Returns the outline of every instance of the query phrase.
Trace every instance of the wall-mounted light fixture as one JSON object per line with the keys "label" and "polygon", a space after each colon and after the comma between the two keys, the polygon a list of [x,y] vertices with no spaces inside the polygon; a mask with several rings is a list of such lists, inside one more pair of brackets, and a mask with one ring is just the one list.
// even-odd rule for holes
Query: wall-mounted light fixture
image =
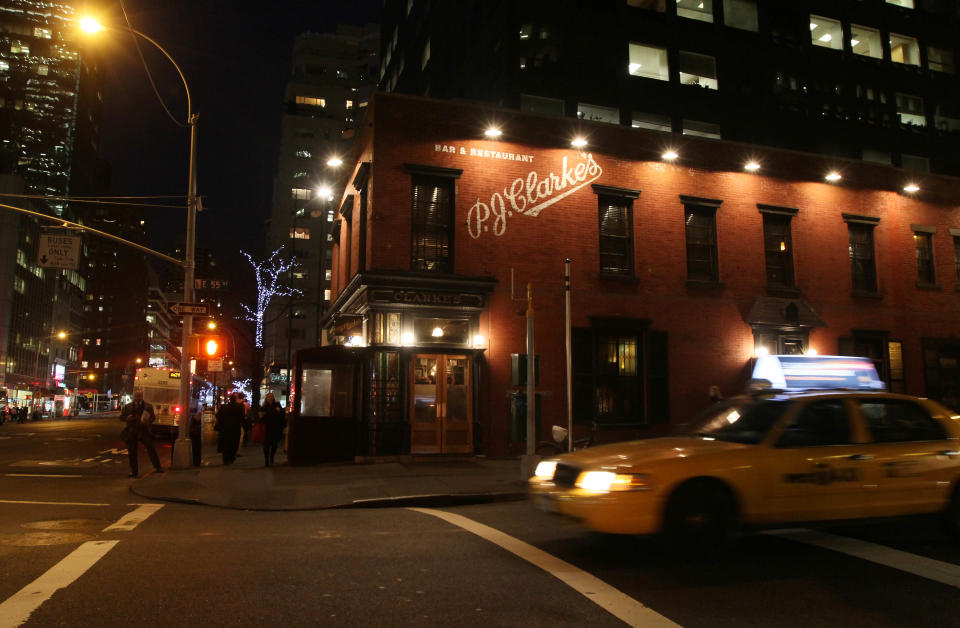
{"label": "wall-mounted light fixture", "polygon": [[842,177],[839,173],[835,171],[831,171],[825,176],[825,180],[829,182],[836,182],[842,179]]}
{"label": "wall-mounted light fixture", "polygon": [[502,135],[502,131],[496,127],[492,126],[487,128],[484,132],[485,136],[490,139],[494,139],[498,138]]}
{"label": "wall-mounted light fixture", "polygon": [[588,142],[582,137],[575,137],[571,142],[571,146],[575,148],[582,148],[587,146]]}
{"label": "wall-mounted light fixture", "polygon": [[677,152],[672,149],[669,149],[662,153],[661,158],[667,161],[672,161],[676,160],[679,156]]}

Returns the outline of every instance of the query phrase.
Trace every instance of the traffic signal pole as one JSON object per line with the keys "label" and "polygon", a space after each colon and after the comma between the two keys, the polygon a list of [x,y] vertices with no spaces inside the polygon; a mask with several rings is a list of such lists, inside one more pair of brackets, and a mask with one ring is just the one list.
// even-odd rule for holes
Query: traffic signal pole
{"label": "traffic signal pole", "polygon": [[[189,437],[191,414],[191,394],[192,374],[191,370],[192,346],[192,332],[193,316],[189,312],[184,315],[181,358],[180,402],[181,410],[177,440],[173,451],[172,468],[179,469],[191,468],[193,459],[192,443]],[[198,115],[192,112],[189,119],[190,129],[190,147],[187,206],[187,229],[185,247],[184,276],[184,301],[192,304],[194,296],[196,207],[197,203],[196,186],[197,129]]]}

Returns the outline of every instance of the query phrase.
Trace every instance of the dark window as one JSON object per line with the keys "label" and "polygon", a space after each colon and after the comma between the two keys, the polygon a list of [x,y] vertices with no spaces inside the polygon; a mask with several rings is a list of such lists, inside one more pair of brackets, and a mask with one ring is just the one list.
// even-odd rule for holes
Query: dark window
{"label": "dark window", "polygon": [[791,229],[791,216],[768,213],[763,213],[763,227],[767,283],[775,286],[794,287]]}
{"label": "dark window", "polygon": [[868,424],[875,442],[903,442],[941,440],[946,437],[942,427],[916,403],[901,399],[860,399],[860,409]]}
{"label": "dark window", "polygon": [[445,178],[414,176],[412,184],[412,235],[411,266],[413,270],[443,273],[452,272],[452,237],[453,181]]}
{"label": "dark window", "polygon": [[631,202],[626,199],[614,197],[600,196],[599,201],[599,240],[600,272],[605,274],[626,275],[632,276],[634,268],[633,262],[632,211]]}
{"label": "dark window", "polygon": [[851,442],[849,421],[842,401],[816,401],[807,404],[786,428],[777,444],[778,447],[799,447],[822,446],[849,444]]}
{"label": "dark window", "polygon": [[688,279],[697,281],[718,282],[716,225],[715,218],[715,207],[692,205],[685,205],[686,244]]}
{"label": "dark window", "polygon": [[850,222],[848,226],[849,232],[849,253],[851,264],[852,281],[853,289],[872,293],[877,291],[876,269],[873,232],[873,225]]}
{"label": "dark window", "polygon": [[956,278],[959,283],[960,281],[960,236],[953,236],[954,249],[955,263],[955,268]]}
{"label": "dark window", "polygon": [[915,246],[917,264],[918,282],[922,284],[931,285],[936,283],[933,255],[933,251],[932,234],[925,232],[915,232],[913,235]]}

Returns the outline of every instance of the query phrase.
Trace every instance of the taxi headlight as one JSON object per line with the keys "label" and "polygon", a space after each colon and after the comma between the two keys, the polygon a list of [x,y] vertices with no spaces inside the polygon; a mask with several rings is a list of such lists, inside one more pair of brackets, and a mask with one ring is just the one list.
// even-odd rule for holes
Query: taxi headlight
{"label": "taxi headlight", "polygon": [[601,492],[644,490],[650,490],[649,476],[642,474],[620,474],[607,471],[589,471],[580,474],[576,482],[576,487],[586,490]]}
{"label": "taxi headlight", "polygon": [[539,461],[535,471],[534,476],[539,479],[552,479],[556,469],[557,463],[555,460]]}

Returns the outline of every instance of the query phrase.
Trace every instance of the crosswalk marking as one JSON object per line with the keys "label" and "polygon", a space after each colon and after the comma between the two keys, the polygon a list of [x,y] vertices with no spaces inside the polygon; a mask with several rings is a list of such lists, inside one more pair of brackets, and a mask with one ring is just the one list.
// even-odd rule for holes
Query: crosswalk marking
{"label": "crosswalk marking", "polygon": [[57,591],[67,587],[95,564],[113,548],[119,541],[90,541],[83,544],[45,573],[0,604],[0,628],[15,628],[25,623],[33,612]]}
{"label": "crosswalk marking", "polygon": [[119,520],[103,529],[103,532],[114,531],[128,531],[132,530],[138,525],[162,508],[164,504],[141,504],[136,509],[125,515]]}
{"label": "crosswalk marking", "polygon": [[17,500],[10,500],[0,499],[0,503],[15,504],[40,505],[72,506],[111,506],[107,503],[95,503],[73,502],[59,502],[39,501]]}
{"label": "crosswalk marking", "polygon": [[872,562],[955,587],[960,589],[960,566],[932,559],[873,543],[852,538],[804,528],[766,531],[766,534],[821,547]]}
{"label": "crosswalk marking", "polygon": [[22,473],[6,473],[5,477],[20,477],[43,478],[79,478],[84,476],[80,474],[44,474]]}
{"label": "crosswalk marking", "polygon": [[664,626],[677,627],[678,625],[598,578],[556,557],[500,531],[462,516],[438,510],[421,508],[408,508],[414,511],[440,518],[499,546],[540,568],[557,578],[602,608],[630,626]]}

